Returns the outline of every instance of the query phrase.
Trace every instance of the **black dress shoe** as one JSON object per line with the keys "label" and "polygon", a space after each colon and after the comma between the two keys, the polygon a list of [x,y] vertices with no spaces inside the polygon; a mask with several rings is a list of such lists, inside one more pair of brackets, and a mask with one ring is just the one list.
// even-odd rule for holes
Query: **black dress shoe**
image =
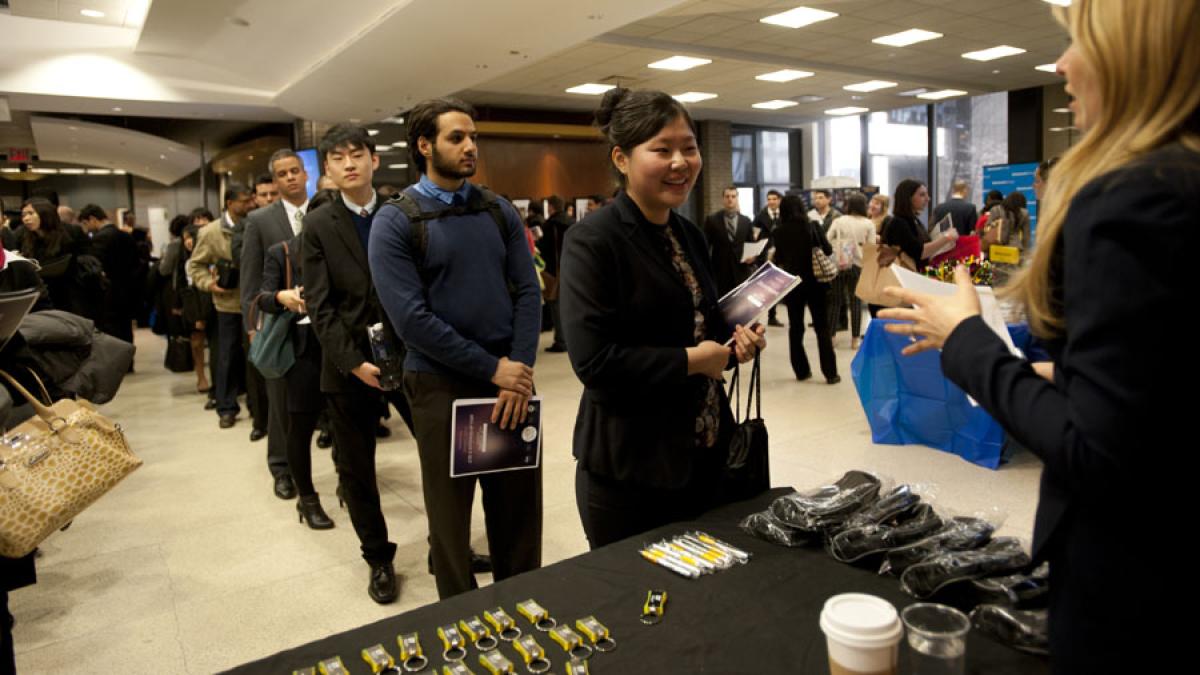
{"label": "black dress shoe", "polygon": [[812,378],[812,374],[810,373],[802,376],[798,375],[797,374],[796,379],[799,381],[804,381],[808,380]]}
{"label": "black dress shoe", "polygon": [[553,353],[559,353],[566,352],[567,348],[563,345],[556,344],[552,344],[545,349],[546,352]]}
{"label": "black dress shoe", "polygon": [[255,442],[267,436],[267,431],[262,429],[257,428],[253,428],[249,436],[249,440],[252,442]]}
{"label": "black dress shoe", "polygon": [[785,324],[776,318],[772,317],[768,319],[768,326],[775,327],[785,327]]}
{"label": "black dress shoe", "polygon": [[476,553],[473,550],[470,555],[470,568],[472,573],[493,573],[493,566],[490,556]]}
{"label": "black dress shoe", "polygon": [[376,602],[380,604],[387,604],[396,600],[398,596],[398,584],[392,562],[385,563],[370,563],[370,579],[368,589],[368,595]]}
{"label": "black dress shoe", "polygon": [[327,431],[321,431],[318,436],[316,443],[317,447],[323,449],[327,449],[331,447],[333,443],[333,441],[331,433]]}
{"label": "black dress shoe", "polygon": [[297,509],[299,517],[299,522],[306,522],[311,529],[321,530],[333,528],[335,524],[328,516],[323,509],[318,495],[314,494],[309,496],[301,496],[297,502]]}
{"label": "black dress shoe", "polygon": [[205,410],[214,410],[217,406],[217,401],[212,398],[207,398],[204,407]]}
{"label": "black dress shoe", "polygon": [[826,379],[827,383],[831,385],[839,383],[841,380],[840,376],[834,376]]}
{"label": "black dress shoe", "polygon": [[225,429],[233,427],[236,421],[236,415],[232,414],[225,414],[219,416],[219,428]]}
{"label": "black dress shoe", "polygon": [[281,499],[289,500],[296,497],[297,493],[295,485],[290,475],[286,474],[282,474],[275,477],[274,484],[274,494]]}
{"label": "black dress shoe", "polygon": [[388,438],[391,434],[391,430],[384,423],[379,423],[375,430],[375,436],[378,438]]}

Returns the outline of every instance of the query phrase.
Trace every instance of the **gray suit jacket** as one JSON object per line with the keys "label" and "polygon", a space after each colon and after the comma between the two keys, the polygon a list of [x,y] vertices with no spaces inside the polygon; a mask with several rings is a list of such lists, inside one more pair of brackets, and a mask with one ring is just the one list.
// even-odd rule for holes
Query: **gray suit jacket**
{"label": "gray suit jacket", "polygon": [[[290,239],[295,235],[288,221],[283,201],[279,200],[269,206],[252,211],[244,220],[244,227],[240,260],[239,283],[241,294],[241,306],[244,319],[249,322],[249,310],[262,285],[263,268],[267,249],[273,244]],[[255,328],[247,323],[245,328],[248,332]]]}

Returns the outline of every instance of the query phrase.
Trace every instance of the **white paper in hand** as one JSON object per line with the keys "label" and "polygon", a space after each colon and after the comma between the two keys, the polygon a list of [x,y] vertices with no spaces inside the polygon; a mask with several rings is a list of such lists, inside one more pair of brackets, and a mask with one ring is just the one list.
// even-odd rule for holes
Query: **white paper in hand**
{"label": "white paper in hand", "polygon": [[763,251],[768,244],[768,240],[764,240],[756,242],[748,242],[744,244],[742,256],[743,260],[749,258],[757,258]]}
{"label": "white paper in hand", "polygon": [[[982,317],[987,324],[1006,344],[1010,352],[1019,357],[1024,358],[1024,354],[1015,346],[1009,333],[1000,307],[990,286],[976,286],[975,289],[980,300]],[[894,263],[891,267],[902,287],[935,296],[954,296],[957,292],[957,286],[952,283],[942,282],[908,270]]]}

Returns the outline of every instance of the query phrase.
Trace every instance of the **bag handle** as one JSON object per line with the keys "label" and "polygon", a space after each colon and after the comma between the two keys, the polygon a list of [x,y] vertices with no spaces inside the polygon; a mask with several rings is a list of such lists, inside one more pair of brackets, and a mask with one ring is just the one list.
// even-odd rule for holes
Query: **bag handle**
{"label": "bag handle", "polygon": [[735,365],[734,373],[731,378],[727,394],[727,398],[734,402],[734,421],[737,425],[741,423],[740,401],[740,364]]}
{"label": "bag handle", "polygon": [[751,414],[751,405],[755,405],[755,414],[757,419],[762,419],[761,404],[761,380],[762,382],[761,371],[760,350],[756,349],[753,363],[750,383],[748,389],[747,411],[746,415],[748,419]]}
{"label": "bag handle", "polygon": [[[31,404],[38,416],[54,431],[59,430],[53,425],[57,421],[66,427],[66,420],[57,414],[49,407],[41,402],[12,376],[4,370],[0,370],[0,376],[6,381]],[[45,386],[35,373],[30,372],[45,393]]]}
{"label": "bag handle", "polygon": [[285,255],[285,279],[286,287],[290,290],[293,286],[293,282],[292,267],[289,247],[287,241],[283,241],[282,244]]}

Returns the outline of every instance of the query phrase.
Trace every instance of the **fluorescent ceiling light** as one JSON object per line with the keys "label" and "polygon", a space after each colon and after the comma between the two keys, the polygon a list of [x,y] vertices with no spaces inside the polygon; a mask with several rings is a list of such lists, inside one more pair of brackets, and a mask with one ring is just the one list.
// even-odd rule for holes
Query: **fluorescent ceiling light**
{"label": "fluorescent ceiling light", "polygon": [[[126,171],[124,170],[116,169],[112,171],[113,175],[126,175]],[[230,175],[232,175],[232,172],[230,172]]]}
{"label": "fluorescent ceiling light", "polygon": [[920,42],[941,38],[944,34],[918,29],[912,29],[905,31],[872,39],[873,43],[898,47],[908,46]]}
{"label": "fluorescent ceiling light", "polygon": [[1042,0],[1049,4],[1065,7],[1070,6],[1073,0]]}
{"label": "fluorescent ceiling light", "polygon": [[868,81],[844,86],[843,89],[850,91],[863,92],[870,92],[878,90],[897,86],[897,83],[888,81],[876,80]]}
{"label": "fluorescent ceiling light", "polygon": [[946,89],[947,90],[934,91],[916,95],[919,98],[929,100],[941,100],[947,98],[965,95],[967,92],[962,90]]}
{"label": "fluorescent ceiling light", "polygon": [[90,18],[94,18],[98,19],[103,18],[107,15],[102,11],[91,9],[81,9],[80,12],[81,15]]}
{"label": "fluorescent ceiling light", "polygon": [[1035,67],[1035,71],[1036,70],[1049,73],[1057,73],[1057,67],[1055,63],[1054,63],[1040,65]]}
{"label": "fluorescent ceiling light", "polygon": [[791,10],[762,18],[759,22],[791,28],[798,28],[837,17],[837,13],[805,7],[797,7]]}
{"label": "fluorescent ceiling light", "polygon": [[407,148],[408,146],[407,142],[405,141],[400,141],[391,145],[394,148]]}
{"label": "fluorescent ceiling light", "polygon": [[700,66],[710,64],[712,60],[678,55],[648,64],[649,68],[677,71],[685,71]]}
{"label": "fluorescent ceiling light", "polygon": [[404,118],[400,116],[393,116],[381,120],[382,123],[397,124],[404,124]]}
{"label": "fluorescent ceiling light", "polygon": [[979,61],[989,61],[1009,56],[1025,53],[1026,49],[1004,45],[991,48],[965,53],[961,56],[967,59]]}
{"label": "fluorescent ceiling light", "polygon": [[0,173],[19,173],[21,169],[14,167],[0,167]]}
{"label": "fluorescent ceiling light", "polygon": [[57,169],[51,168],[32,168],[31,171],[38,174],[56,174],[58,173]]}
{"label": "fluorescent ceiling light", "polygon": [[1065,127],[1053,127],[1049,128],[1049,131],[1054,132],[1058,132],[1074,130],[1076,128],[1071,126]]}
{"label": "fluorescent ceiling light", "polygon": [[756,80],[775,82],[789,82],[794,80],[814,76],[813,72],[789,69],[784,69],[763,74],[756,76]]}
{"label": "fluorescent ceiling light", "polygon": [[567,93],[590,95],[600,95],[615,87],[615,85],[600,84],[594,83],[586,83],[566,89]]}
{"label": "fluorescent ceiling light", "polygon": [[777,99],[753,104],[752,107],[757,109],[776,110],[790,107],[798,105],[797,102],[789,100],[779,100]]}
{"label": "fluorescent ceiling light", "polygon": [[63,168],[59,170],[59,174],[74,175],[81,175],[85,173],[85,170],[81,168]]}
{"label": "fluorescent ceiling light", "polygon": [[684,103],[693,103],[713,99],[718,97],[718,95],[713,93],[689,91],[678,95],[674,95],[673,98]]}
{"label": "fluorescent ceiling light", "polygon": [[377,129],[367,129],[367,131],[368,135],[372,137],[376,136],[381,132]]}
{"label": "fluorescent ceiling light", "polygon": [[821,96],[817,95],[803,95],[793,99],[800,103],[811,103],[826,100],[826,97]]}
{"label": "fluorescent ceiling light", "polygon": [[405,164],[389,164],[388,167],[390,169],[404,169],[408,168],[408,164],[404,163]]}
{"label": "fluorescent ceiling light", "polygon": [[112,171],[108,169],[87,169],[86,172],[89,175],[111,175]]}
{"label": "fluorescent ceiling light", "polygon": [[827,114],[837,116],[858,114],[868,112],[869,108],[857,107],[843,107],[841,108],[830,109],[823,111]]}
{"label": "fluorescent ceiling light", "polygon": [[916,96],[920,94],[926,93],[929,91],[928,88],[921,87],[919,88],[897,93],[898,96]]}
{"label": "fluorescent ceiling light", "polygon": [[1069,108],[1065,107],[1058,107],[1060,108],[1056,108],[1052,109],[1052,112],[1058,113],[1062,113],[1066,114],[1071,112]]}

